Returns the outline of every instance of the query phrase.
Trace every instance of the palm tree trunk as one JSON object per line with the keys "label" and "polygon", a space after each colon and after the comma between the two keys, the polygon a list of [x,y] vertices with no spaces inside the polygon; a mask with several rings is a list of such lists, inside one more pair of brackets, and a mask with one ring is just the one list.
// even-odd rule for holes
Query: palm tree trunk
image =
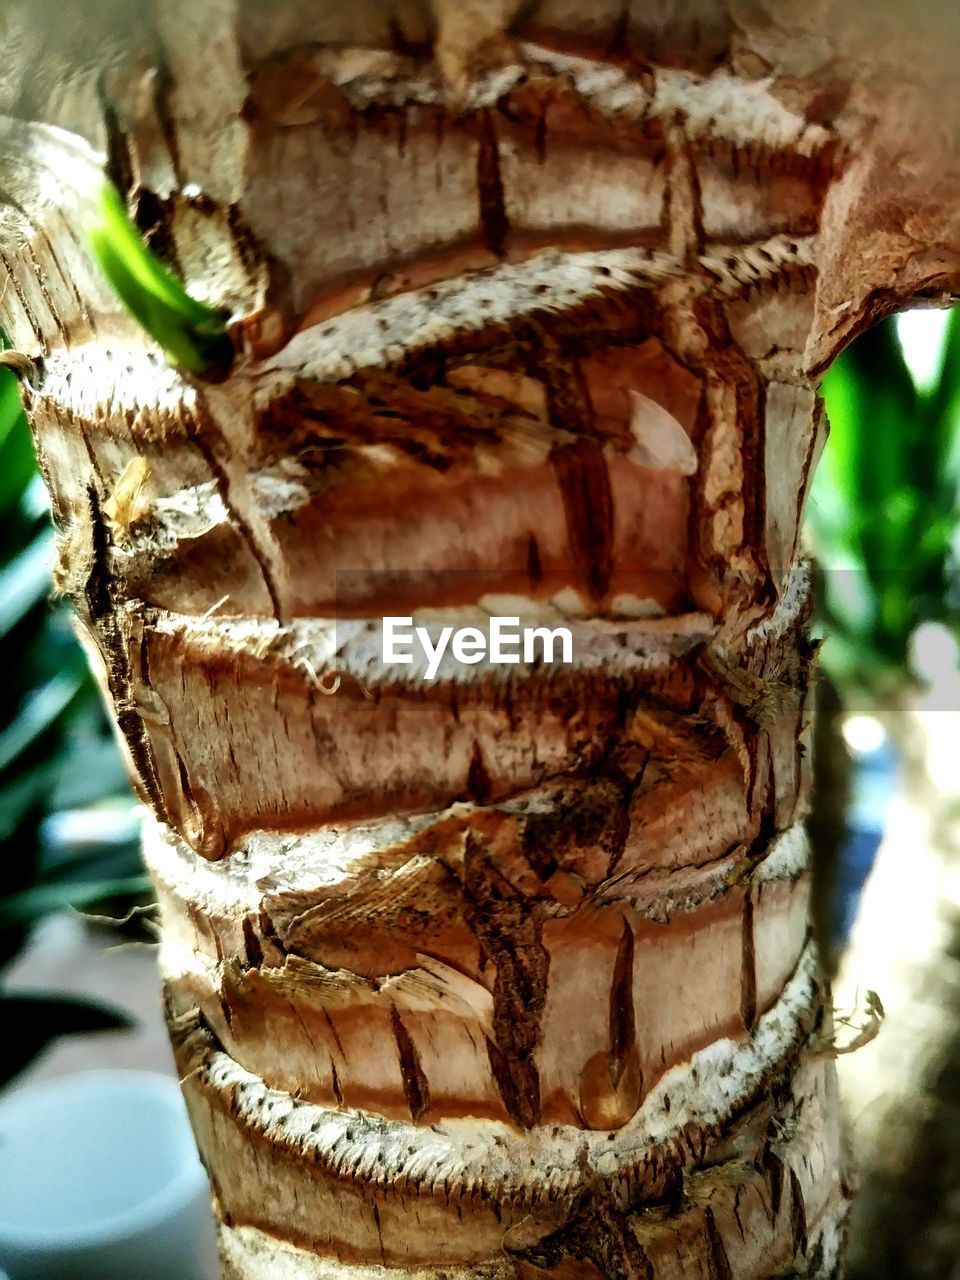
{"label": "palm tree trunk", "polygon": [[[15,93],[4,88],[1,323],[43,369],[28,402],[62,540],[57,582],[74,600],[150,816],[145,846],[162,904],[169,1021],[198,1142],[212,1181],[226,1277],[685,1280],[835,1274],[845,1208],[827,997],[808,936],[806,574],[796,563],[798,516],[823,427],[814,377],[852,331],[922,287],[946,289],[944,261],[917,265],[916,231],[873,244],[877,155],[850,147],[866,128],[832,59],[705,2],[655,19],[612,3],[435,5],[272,3],[164,0],[145,18],[124,3],[76,16],[8,5],[9,43],[23,51]],[[103,159],[151,242],[203,298],[230,309],[234,362],[219,380],[180,376],[118,307],[84,253],[76,224]],[[427,628],[484,624],[492,612],[573,630],[573,663],[445,665],[435,682],[379,658],[383,616],[411,616]]]}

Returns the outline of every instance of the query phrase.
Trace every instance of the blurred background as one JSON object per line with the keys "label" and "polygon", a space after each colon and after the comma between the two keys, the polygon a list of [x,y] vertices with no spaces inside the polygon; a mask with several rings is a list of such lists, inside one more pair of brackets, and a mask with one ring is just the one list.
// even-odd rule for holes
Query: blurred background
{"label": "blurred background", "polygon": [[[838,1058],[841,1094],[860,1192],[853,1209],[848,1274],[856,1279],[960,1278],[960,664],[958,660],[960,508],[960,312],[914,311],[880,325],[854,343],[827,376],[823,387],[832,431],[810,495],[805,532],[819,575],[817,629],[821,637],[814,803],[810,824],[814,849],[817,928],[834,977],[837,1039],[857,1049]],[[881,1006],[886,1013],[877,1038],[870,1040]]]}
{"label": "blurred background", "polygon": [[[817,930],[835,982],[839,1046],[870,1041],[839,1059],[842,1098],[861,1188],[853,1216],[851,1276],[960,1278],[960,592],[960,314],[926,310],[887,321],[856,341],[827,377],[824,390],[832,430],[808,502],[805,533],[820,584],[816,629],[822,640],[816,731],[816,799],[810,823],[814,846]],[[116,747],[64,605],[50,602],[51,524],[13,374],[0,369],[0,659],[8,674],[0,693],[0,993],[8,1034],[0,1061],[0,1087],[14,1088],[92,1066],[136,1066],[171,1072],[155,974],[153,904],[138,853],[137,814]],[[886,1014],[881,1034],[871,1040],[881,1005]]]}

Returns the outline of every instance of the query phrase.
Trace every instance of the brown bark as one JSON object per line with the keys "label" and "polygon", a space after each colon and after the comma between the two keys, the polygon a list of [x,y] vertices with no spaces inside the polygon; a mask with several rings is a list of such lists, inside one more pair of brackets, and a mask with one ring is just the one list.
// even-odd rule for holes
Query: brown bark
{"label": "brown bark", "polygon": [[[738,1278],[835,1273],[844,1211],[827,1000],[808,938],[806,577],[795,556],[806,479],[824,433],[815,376],[856,329],[920,291],[947,297],[959,276],[944,192],[957,189],[951,133],[940,125],[938,167],[916,141],[939,65],[929,51],[917,81],[864,54],[841,8],[821,32],[734,5],[499,4],[166,3],[142,20],[123,6],[50,26],[14,3],[4,19],[25,55],[3,100],[2,324],[43,369],[29,405],[62,539],[58,580],[75,601],[151,817],[146,847],[164,907],[164,961],[173,1038],[221,1223],[228,1277]],[[101,153],[153,243],[201,296],[231,309],[235,359],[224,380],[186,379],[171,369],[99,282],[75,231]],[[444,666],[434,683],[379,661],[380,618],[409,613],[426,626],[481,624],[493,611],[575,630],[573,665]],[[136,508],[118,501],[135,473],[148,477]],[[913,162],[894,184],[895,155]]]}

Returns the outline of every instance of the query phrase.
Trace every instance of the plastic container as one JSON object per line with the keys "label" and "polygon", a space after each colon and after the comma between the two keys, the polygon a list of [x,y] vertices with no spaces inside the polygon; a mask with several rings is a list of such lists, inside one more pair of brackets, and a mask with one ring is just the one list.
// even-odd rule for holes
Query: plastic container
{"label": "plastic container", "polygon": [[15,1090],[0,1097],[0,1264],[13,1280],[205,1280],[217,1276],[209,1187],[196,1149],[177,1081],[149,1072],[105,1070],[78,1074]]}

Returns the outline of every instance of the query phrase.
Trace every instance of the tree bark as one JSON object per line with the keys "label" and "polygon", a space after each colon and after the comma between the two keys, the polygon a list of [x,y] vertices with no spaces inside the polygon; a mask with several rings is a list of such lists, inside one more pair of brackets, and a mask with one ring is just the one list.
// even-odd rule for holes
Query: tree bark
{"label": "tree bark", "polygon": [[[796,559],[799,513],[824,427],[816,376],[866,322],[919,294],[946,301],[957,284],[954,121],[930,138],[938,52],[954,38],[946,14],[935,50],[876,42],[867,60],[847,11],[775,19],[762,5],[577,3],[269,4],[169,0],[150,6],[6,7],[5,47],[20,51],[1,93],[0,323],[42,369],[27,398],[61,539],[57,583],[74,600],[150,818],[145,847],[163,907],[163,962],[172,1038],[219,1219],[226,1277],[658,1280],[836,1274],[845,1211],[827,994],[808,938],[807,575]],[[91,188],[104,168],[125,194],[146,237],[200,297],[230,310],[234,360],[223,378],[189,378],[171,369],[98,278],[77,231]],[[484,624],[492,612],[574,631],[573,664],[444,665],[437,680],[380,662],[382,617],[407,614],[428,628]]]}

